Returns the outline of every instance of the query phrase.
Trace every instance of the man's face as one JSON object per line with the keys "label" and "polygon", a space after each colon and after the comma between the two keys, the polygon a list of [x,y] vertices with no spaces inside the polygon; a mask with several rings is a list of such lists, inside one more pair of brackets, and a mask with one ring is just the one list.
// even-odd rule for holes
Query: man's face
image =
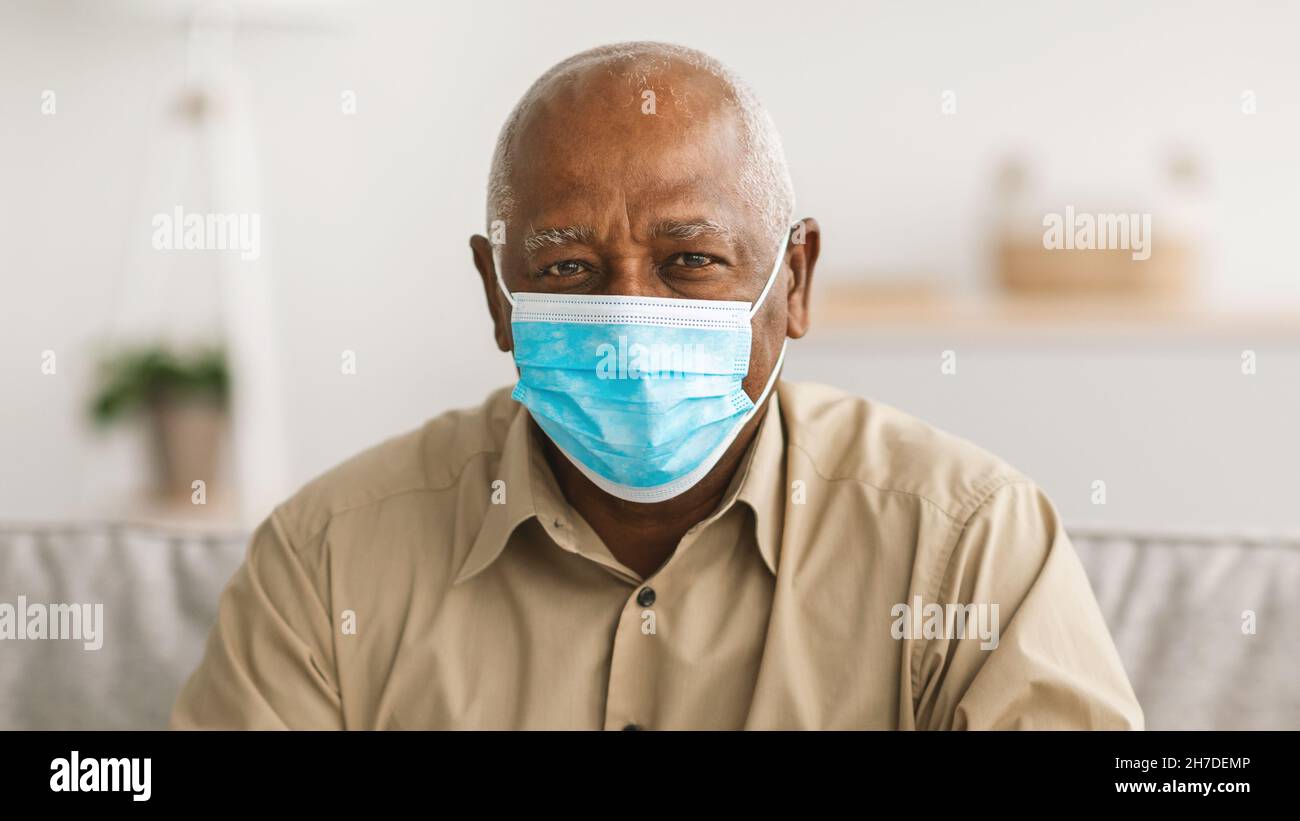
{"label": "man's face", "polygon": [[[777,243],[765,226],[763,213],[741,195],[742,145],[737,114],[723,99],[719,81],[706,73],[670,66],[638,83],[605,69],[586,72],[553,87],[522,119],[515,138],[511,180],[515,203],[500,256],[502,278],[511,291],[576,294],[606,294],[752,302],[758,298],[775,261]],[[795,277],[800,283],[790,316],[791,266],[783,263],[771,293],[754,319],[751,367],[743,385],[753,399],[761,393],[787,334],[801,336],[806,322],[806,277]],[[483,238],[475,237],[475,258],[484,278],[500,348],[512,351],[509,305],[484,268],[492,263]],[[798,251],[800,272],[810,268],[802,247]],[[653,110],[647,104],[646,91],[653,92]]]}

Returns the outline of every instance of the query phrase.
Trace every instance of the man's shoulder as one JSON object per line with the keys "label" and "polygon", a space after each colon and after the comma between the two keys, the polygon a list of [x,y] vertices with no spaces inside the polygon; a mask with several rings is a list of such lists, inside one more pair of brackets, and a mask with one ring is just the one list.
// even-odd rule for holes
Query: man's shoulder
{"label": "man's shoulder", "polygon": [[429,420],[419,428],[393,437],[360,452],[308,482],[275,510],[275,515],[295,535],[303,539],[319,533],[338,515],[377,505],[398,497],[421,493],[435,493],[454,489],[467,469],[477,460],[499,458],[509,427],[519,407],[510,397],[510,388],[496,389],[477,407],[449,410]]}
{"label": "man's shoulder", "polygon": [[805,456],[821,480],[851,480],[881,492],[909,495],[930,504],[952,520],[965,521],[992,492],[1009,483],[1030,481],[1022,474],[991,452],[889,405],[819,384],[783,382],[780,394],[782,413],[786,421],[790,447]]}

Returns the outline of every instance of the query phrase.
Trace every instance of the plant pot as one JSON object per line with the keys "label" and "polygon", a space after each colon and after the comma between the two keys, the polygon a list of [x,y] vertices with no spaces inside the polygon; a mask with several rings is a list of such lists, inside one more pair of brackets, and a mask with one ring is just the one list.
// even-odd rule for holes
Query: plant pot
{"label": "plant pot", "polygon": [[210,500],[220,453],[227,430],[227,414],[215,399],[200,397],[166,397],[151,402],[150,411],[157,495],[167,504],[193,504],[194,481],[204,481],[205,497]]}

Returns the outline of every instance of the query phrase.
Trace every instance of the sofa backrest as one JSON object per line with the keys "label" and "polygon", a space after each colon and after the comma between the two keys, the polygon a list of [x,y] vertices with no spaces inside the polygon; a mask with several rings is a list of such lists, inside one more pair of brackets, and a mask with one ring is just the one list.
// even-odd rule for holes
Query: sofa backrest
{"label": "sofa backrest", "polygon": [[201,658],[206,637],[215,620],[218,595],[245,555],[247,534],[236,532],[203,532],[167,528],[77,525],[32,527],[0,526],[0,601],[15,604],[21,594],[28,603],[103,604],[102,648],[88,651],[82,641],[0,641],[0,729],[165,729],[175,695]]}
{"label": "sofa backrest", "polygon": [[[28,526],[0,525],[0,603],[15,602],[103,604],[103,647],[87,651],[80,641],[0,641],[0,729],[153,729],[166,727],[171,704],[201,655],[215,617],[218,595],[246,553],[246,533],[112,525]],[[1300,729],[1300,541],[1196,536],[1172,536],[1077,528],[1070,531],[1151,729]]]}
{"label": "sofa backrest", "polygon": [[1075,527],[1069,530],[1144,712],[1148,729],[1300,729],[1300,540],[1237,535],[1159,534]]}

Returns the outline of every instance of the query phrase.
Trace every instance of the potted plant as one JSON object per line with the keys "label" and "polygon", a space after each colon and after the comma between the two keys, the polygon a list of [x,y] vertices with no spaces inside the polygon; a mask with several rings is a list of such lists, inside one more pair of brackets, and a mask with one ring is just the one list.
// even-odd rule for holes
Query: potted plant
{"label": "potted plant", "polygon": [[102,360],[98,385],[91,407],[91,415],[101,427],[145,413],[149,419],[158,493],[171,503],[189,500],[195,479],[210,485],[226,426],[230,381],[224,352],[219,348],[205,348],[182,354],[159,345],[123,350]]}

